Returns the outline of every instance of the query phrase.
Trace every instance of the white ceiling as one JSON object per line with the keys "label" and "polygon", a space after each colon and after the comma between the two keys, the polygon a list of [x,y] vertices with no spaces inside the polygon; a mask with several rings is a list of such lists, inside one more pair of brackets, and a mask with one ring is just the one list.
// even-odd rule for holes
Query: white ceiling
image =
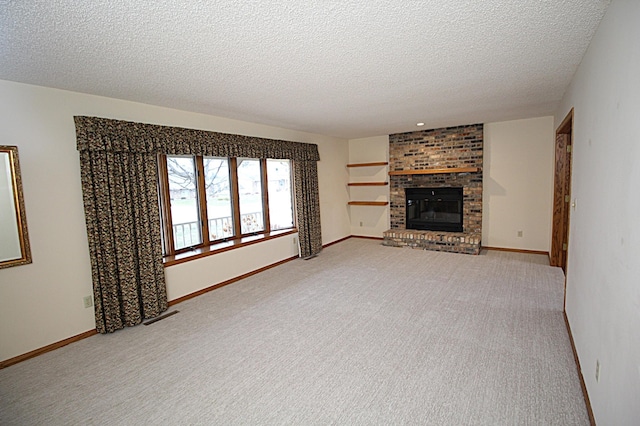
{"label": "white ceiling", "polygon": [[610,0],[327,0],[323,1],[121,0],[99,1],[67,0],[0,0],[0,79],[71,90],[345,138],[356,138],[416,130],[417,121],[429,128],[541,116],[553,114],[578,65]]}

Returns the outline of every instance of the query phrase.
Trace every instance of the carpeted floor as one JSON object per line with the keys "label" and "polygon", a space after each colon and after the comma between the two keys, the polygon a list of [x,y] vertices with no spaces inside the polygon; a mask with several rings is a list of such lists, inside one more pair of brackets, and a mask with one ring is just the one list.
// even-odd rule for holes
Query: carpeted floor
{"label": "carpeted floor", "polygon": [[177,424],[309,424],[531,425],[589,425],[588,418],[562,313],[563,277],[561,270],[549,267],[545,256],[491,251],[476,256],[384,247],[376,241],[353,238],[327,248],[316,259],[293,261],[175,306],[181,312],[149,326],[141,326],[106,335],[95,336],[0,371],[0,425]]}

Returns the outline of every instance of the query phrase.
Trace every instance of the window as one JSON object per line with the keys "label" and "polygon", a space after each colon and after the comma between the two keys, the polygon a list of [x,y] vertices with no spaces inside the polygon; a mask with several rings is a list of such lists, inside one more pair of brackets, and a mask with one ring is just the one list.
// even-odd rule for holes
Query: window
{"label": "window", "polygon": [[293,214],[291,178],[291,165],[290,160],[277,160],[267,159],[267,166],[268,185],[269,199],[269,210],[270,226],[271,230],[277,230],[291,228],[294,226]]}
{"label": "window", "polygon": [[265,230],[264,222],[262,171],[261,162],[256,159],[239,158],[237,161],[237,170],[239,194],[239,204],[241,227],[241,233],[246,234]]}
{"label": "window", "polygon": [[231,184],[229,172],[229,162],[227,158],[220,158],[204,157],[204,168],[207,218],[208,222],[209,241],[214,241],[231,237],[234,235],[233,216],[233,210],[231,194]]}
{"label": "window", "polygon": [[164,255],[172,255],[226,241],[237,240],[250,235],[266,234],[274,231],[294,228],[291,176],[291,160],[243,158],[163,155],[160,162],[160,199],[162,216]]}
{"label": "window", "polygon": [[198,198],[196,176],[196,165],[193,157],[176,157],[167,157],[168,182],[170,199],[171,220],[171,224],[175,249],[178,250],[186,247],[198,245],[202,243]]}

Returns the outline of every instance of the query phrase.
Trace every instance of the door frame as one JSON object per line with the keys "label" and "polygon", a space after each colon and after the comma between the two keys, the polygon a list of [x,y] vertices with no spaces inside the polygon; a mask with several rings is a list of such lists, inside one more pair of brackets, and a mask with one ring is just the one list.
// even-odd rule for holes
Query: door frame
{"label": "door frame", "polygon": [[566,275],[566,271],[569,246],[569,215],[571,199],[571,165],[573,146],[573,123],[574,109],[572,108],[557,129],[555,133],[555,158],[554,181],[554,197],[552,227],[552,236],[550,256],[550,265],[561,267]]}

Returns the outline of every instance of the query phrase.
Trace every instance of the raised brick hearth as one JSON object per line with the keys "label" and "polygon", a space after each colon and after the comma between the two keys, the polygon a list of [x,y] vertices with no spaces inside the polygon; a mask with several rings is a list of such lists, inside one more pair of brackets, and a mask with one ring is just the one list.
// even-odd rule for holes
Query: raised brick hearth
{"label": "raised brick hearth", "polygon": [[[456,172],[432,174],[403,174],[390,176],[390,216],[391,228],[383,234],[383,245],[398,247],[406,247],[471,254],[479,254],[481,245],[482,223],[482,169],[483,147],[483,124],[462,126],[390,135],[389,139],[390,155],[390,173],[412,172],[419,170],[472,168],[477,171],[460,173]],[[409,187],[463,187],[463,232],[406,230],[405,189]]]}
{"label": "raised brick hearth", "polygon": [[477,234],[432,231],[410,230],[389,230],[384,233],[384,238],[383,245],[399,247],[406,247],[430,250],[472,254],[478,254],[480,249],[481,235]]}

